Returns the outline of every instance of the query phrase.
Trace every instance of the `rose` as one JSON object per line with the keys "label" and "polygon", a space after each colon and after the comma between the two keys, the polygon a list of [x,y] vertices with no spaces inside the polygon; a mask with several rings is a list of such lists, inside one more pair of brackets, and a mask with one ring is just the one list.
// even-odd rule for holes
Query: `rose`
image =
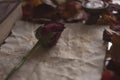
{"label": "rose", "polygon": [[50,22],[52,23],[48,23],[43,26],[38,28],[36,31],[36,37],[39,41],[40,40],[42,46],[45,47],[50,47],[54,46],[57,42],[61,34],[65,27],[64,28],[64,24],[57,22]]}

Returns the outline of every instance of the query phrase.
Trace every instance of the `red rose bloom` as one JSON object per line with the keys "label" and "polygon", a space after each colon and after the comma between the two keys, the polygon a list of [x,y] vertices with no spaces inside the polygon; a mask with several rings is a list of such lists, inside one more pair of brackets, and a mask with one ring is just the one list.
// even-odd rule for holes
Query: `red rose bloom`
{"label": "red rose bloom", "polygon": [[38,28],[36,31],[36,38],[40,40],[42,45],[42,46],[46,47],[50,47],[55,45],[57,42],[61,34],[65,27],[64,28],[64,24],[56,22],[51,22],[53,23],[48,23],[43,26]]}

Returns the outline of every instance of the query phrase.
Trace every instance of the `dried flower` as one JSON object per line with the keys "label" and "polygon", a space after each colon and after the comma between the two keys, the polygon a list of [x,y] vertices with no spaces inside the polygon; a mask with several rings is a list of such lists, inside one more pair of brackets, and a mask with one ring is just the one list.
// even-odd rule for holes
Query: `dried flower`
{"label": "dried flower", "polygon": [[38,18],[36,19],[43,18],[50,18],[50,19],[54,16],[56,15],[56,9],[50,5],[43,3],[39,5],[35,7],[34,6],[33,13],[33,18]]}
{"label": "dried flower", "polygon": [[120,24],[111,24],[110,29],[112,29],[112,30],[117,32],[120,33]]}
{"label": "dried flower", "polygon": [[115,16],[107,12],[108,13],[105,13],[101,14],[101,18],[98,19],[97,23],[100,24],[110,24],[108,25],[115,23],[117,23],[118,22]]}
{"label": "dried flower", "polygon": [[112,80],[113,75],[112,71],[109,70],[105,70],[102,75],[102,79],[100,80]]}
{"label": "dried flower", "polygon": [[101,1],[108,2],[112,2],[112,0],[103,0]]}
{"label": "dried flower", "polygon": [[73,17],[81,11],[82,7],[81,3],[77,1],[69,1],[67,2],[62,6],[59,7],[59,12],[62,17],[62,18],[66,19],[71,18]]}

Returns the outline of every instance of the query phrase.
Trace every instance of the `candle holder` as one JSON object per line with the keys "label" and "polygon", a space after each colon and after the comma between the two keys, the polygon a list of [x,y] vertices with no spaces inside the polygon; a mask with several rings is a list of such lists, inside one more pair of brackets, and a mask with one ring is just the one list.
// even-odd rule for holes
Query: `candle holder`
{"label": "candle holder", "polygon": [[[86,5],[89,3],[91,3],[91,1],[85,1],[87,2],[83,2],[82,5],[83,9],[89,14],[88,21],[87,19],[86,24],[95,24],[99,18],[101,13],[105,12],[107,9],[109,5],[108,3],[102,1],[103,4],[100,4],[103,6],[99,7],[101,6],[95,7],[95,5],[92,7],[93,6],[90,7]],[[93,1],[94,3],[94,4],[98,1]],[[97,2],[97,4],[98,4],[98,3]]]}

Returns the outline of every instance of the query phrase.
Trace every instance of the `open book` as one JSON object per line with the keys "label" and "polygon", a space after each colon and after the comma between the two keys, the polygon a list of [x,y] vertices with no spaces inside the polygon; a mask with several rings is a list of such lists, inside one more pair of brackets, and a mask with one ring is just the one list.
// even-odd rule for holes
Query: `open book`
{"label": "open book", "polygon": [[21,6],[19,0],[0,0],[0,44],[3,43],[6,38],[9,34],[16,20],[20,18],[21,14]]}

